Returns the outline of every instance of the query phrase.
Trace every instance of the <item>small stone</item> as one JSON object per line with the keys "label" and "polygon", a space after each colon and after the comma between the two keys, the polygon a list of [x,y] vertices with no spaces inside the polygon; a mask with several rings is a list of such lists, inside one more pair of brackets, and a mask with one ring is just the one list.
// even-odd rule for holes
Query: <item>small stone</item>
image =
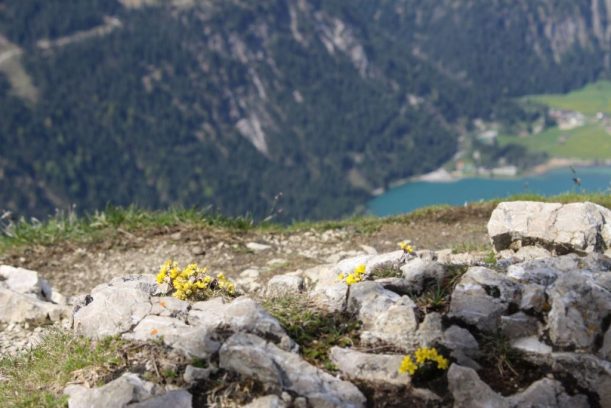
{"label": "small stone", "polygon": [[189,384],[197,383],[198,382],[208,380],[211,374],[215,373],[218,370],[212,367],[204,368],[195,367],[191,365],[187,365],[184,372],[183,377],[184,381]]}
{"label": "small stone", "polygon": [[519,338],[511,342],[512,347],[523,352],[538,355],[547,355],[552,353],[552,348],[539,340],[537,336],[531,336],[527,337]]}
{"label": "small stone", "polygon": [[522,312],[519,312],[511,315],[501,317],[501,330],[509,339],[513,339],[537,335],[539,331],[539,323],[536,318],[529,316]]}
{"label": "small stone", "polygon": [[243,406],[243,408],[286,408],[287,406],[286,402],[279,397],[275,395],[266,395],[268,396],[260,397],[255,399],[249,403]]}
{"label": "small stone", "polygon": [[470,408],[479,407],[510,408],[510,403],[494,391],[480,379],[475,370],[467,367],[463,367],[456,364],[452,364],[449,369],[447,374],[448,382],[448,386],[454,400],[454,408]]}
{"label": "small stone", "polygon": [[288,274],[283,275],[277,275],[271,278],[267,284],[266,295],[269,297],[279,297],[286,296],[292,294],[297,294],[304,290],[304,277]]}
{"label": "small stone", "polygon": [[128,405],[129,408],[165,408],[169,407],[176,408],[192,408],[192,396],[187,390],[172,390],[162,395],[158,396],[133,404]]}
{"label": "small stone", "polygon": [[246,247],[254,252],[260,252],[265,251],[271,249],[270,245],[263,244],[255,242],[250,242],[246,244]]}
{"label": "small stone", "polygon": [[237,333],[230,337],[222,346],[219,355],[220,367],[228,371],[234,372],[246,377],[252,377],[264,383],[269,389],[279,393],[285,391],[305,397],[312,406],[329,407],[336,406],[357,408],[365,405],[366,400],[357,387],[348,382],[342,381],[319,369],[307,363],[297,354],[284,351],[274,345],[254,335],[242,333]]}

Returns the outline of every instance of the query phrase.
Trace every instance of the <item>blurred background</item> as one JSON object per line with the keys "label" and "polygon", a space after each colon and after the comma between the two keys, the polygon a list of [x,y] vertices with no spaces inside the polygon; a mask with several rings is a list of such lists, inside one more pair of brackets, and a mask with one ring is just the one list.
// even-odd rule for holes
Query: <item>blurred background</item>
{"label": "blurred background", "polygon": [[285,221],[341,217],[358,213],[394,214],[437,203],[457,204],[518,193],[609,192],[611,172],[611,0],[256,0],[0,0],[0,208],[16,216],[45,218],[60,209],[88,213],[112,205],[159,209],[178,206],[205,208],[227,215],[244,215]]}

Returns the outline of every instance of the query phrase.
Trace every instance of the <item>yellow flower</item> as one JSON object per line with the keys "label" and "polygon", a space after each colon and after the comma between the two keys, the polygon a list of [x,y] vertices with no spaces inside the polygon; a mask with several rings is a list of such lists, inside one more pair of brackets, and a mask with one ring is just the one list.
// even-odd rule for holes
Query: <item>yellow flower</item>
{"label": "yellow flower", "polygon": [[399,372],[405,374],[405,373],[409,373],[410,375],[414,375],[418,367],[413,361],[409,355],[408,355],[406,356],[405,356],[401,363],[399,370]]}
{"label": "yellow flower", "polygon": [[398,243],[399,246],[404,252],[408,254],[412,254],[414,251],[410,241],[402,241]]}
{"label": "yellow flower", "polygon": [[366,269],[366,265],[364,264],[359,264],[354,270],[354,274],[362,275],[365,273]]}

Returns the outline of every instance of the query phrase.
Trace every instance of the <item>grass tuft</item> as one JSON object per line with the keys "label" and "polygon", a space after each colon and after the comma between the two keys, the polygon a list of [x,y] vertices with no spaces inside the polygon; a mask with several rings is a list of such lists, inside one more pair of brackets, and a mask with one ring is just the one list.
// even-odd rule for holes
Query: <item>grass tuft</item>
{"label": "grass tuft", "polygon": [[306,361],[332,372],[336,370],[329,357],[329,350],[334,346],[346,347],[354,345],[358,338],[358,332],[362,324],[350,314],[342,313],[325,313],[313,307],[305,296],[288,296],[280,298],[266,300],[263,304],[270,314],[278,320],[286,331],[288,335],[300,345],[300,352]]}
{"label": "grass tuft", "polygon": [[57,330],[46,335],[41,344],[24,354],[14,357],[5,357],[0,360],[0,407],[65,407],[67,403],[67,397],[62,395],[63,389],[74,377],[77,372],[86,376],[85,372],[89,372],[101,379],[105,379],[101,373],[111,373],[113,368],[121,364],[119,350],[123,342],[115,337],[96,342],[86,338],[78,337],[66,332]]}

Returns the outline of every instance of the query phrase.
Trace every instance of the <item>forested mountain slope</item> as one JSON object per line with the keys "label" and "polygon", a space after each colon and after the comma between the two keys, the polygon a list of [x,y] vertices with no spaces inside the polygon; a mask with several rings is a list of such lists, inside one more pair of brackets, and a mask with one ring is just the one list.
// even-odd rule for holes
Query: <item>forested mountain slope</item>
{"label": "forested mountain slope", "polygon": [[393,180],[432,170],[453,156],[460,132],[476,118],[512,120],[526,114],[509,98],[526,94],[567,91],[608,74],[611,45],[611,0],[475,0],[422,2],[414,0],[261,0],[257,1],[223,0],[73,0],[1,0],[0,11],[0,207],[26,215],[42,216],[75,203],[80,210],[93,210],[109,203],[150,207],[209,205],[229,215],[249,212],[260,218],[281,208],[284,219],[333,217],[352,212],[376,189]]}

